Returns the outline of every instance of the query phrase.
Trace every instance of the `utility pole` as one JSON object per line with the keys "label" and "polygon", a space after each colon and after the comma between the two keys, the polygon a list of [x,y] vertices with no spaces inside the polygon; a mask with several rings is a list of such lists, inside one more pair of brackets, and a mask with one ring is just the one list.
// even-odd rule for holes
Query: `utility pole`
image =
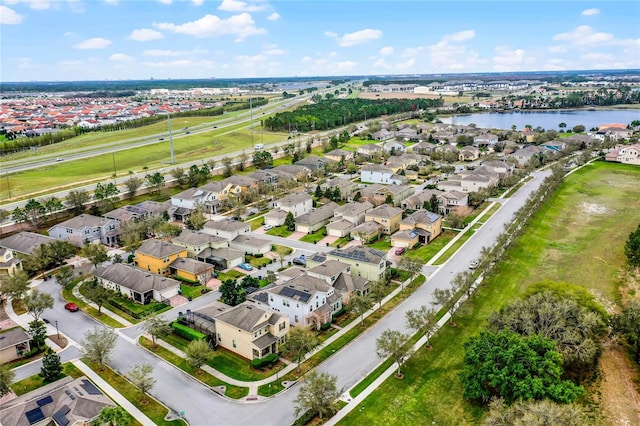
{"label": "utility pole", "polygon": [[171,164],[174,164],[175,162],[174,150],[172,136],[171,123],[170,118],[170,114],[171,113],[167,112],[168,123],[168,127],[170,146]]}
{"label": "utility pole", "polygon": [[250,95],[250,101],[249,99],[250,105],[250,127],[251,139],[252,145],[254,145],[253,134],[253,123],[252,104],[252,98]]}
{"label": "utility pole", "polygon": [[112,152],[112,157],[114,173],[113,176],[114,180],[114,184],[117,184],[116,178],[117,178],[116,164],[115,161],[115,152]]}

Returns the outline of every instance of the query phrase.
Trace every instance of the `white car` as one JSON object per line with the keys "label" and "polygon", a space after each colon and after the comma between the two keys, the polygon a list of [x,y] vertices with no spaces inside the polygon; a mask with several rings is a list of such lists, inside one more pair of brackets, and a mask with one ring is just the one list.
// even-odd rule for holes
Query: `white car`
{"label": "white car", "polygon": [[262,228],[266,231],[267,231],[273,228],[273,225],[264,225],[264,228]]}
{"label": "white car", "polygon": [[478,261],[474,260],[475,261],[471,261],[469,265],[469,269],[474,269],[478,267],[479,263]]}

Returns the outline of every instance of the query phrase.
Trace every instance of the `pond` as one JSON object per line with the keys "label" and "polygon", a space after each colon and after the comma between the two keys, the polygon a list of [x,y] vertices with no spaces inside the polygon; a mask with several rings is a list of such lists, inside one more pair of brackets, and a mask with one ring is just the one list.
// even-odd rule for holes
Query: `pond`
{"label": "pond", "polygon": [[570,129],[577,125],[583,125],[588,130],[594,127],[598,127],[603,124],[620,123],[627,125],[635,120],[640,120],[640,109],[632,110],[585,110],[528,111],[498,112],[478,113],[441,118],[441,122],[463,125],[475,124],[481,128],[511,129],[514,124],[518,130],[523,130],[526,124],[535,128],[539,126],[546,130],[559,130],[559,123],[563,122],[567,124],[566,128]]}

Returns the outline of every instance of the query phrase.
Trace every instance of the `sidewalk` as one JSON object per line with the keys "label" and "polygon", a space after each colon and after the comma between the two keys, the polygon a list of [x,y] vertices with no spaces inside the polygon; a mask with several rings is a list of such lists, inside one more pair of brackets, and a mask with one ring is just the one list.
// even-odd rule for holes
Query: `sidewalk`
{"label": "sidewalk", "polygon": [[[117,314],[113,312],[107,308],[102,308],[104,309],[100,309],[100,312],[110,317],[118,322],[122,324],[126,327],[133,326],[134,324],[123,318]],[[82,282],[74,287],[72,292],[74,296],[83,301],[89,305],[97,310],[99,309],[97,305],[91,301],[86,298],[80,293],[79,288]]]}
{"label": "sidewalk", "polygon": [[90,368],[80,360],[77,360],[72,362],[74,366],[81,370],[85,376],[86,376],[108,395],[111,399],[121,406],[139,422],[144,426],[155,426],[155,423],[137,408],[128,400]]}
{"label": "sidewalk", "polygon": [[[9,321],[21,327],[26,330],[30,329],[29,328],[29,323],[34,319],[27,313],[25,313],[20,315],[16,314],[13,308],[12,303],[9,298],[5,303],[4,309]],[[58,352],[63,349],[50,339],[49,340],[48,336],[44,343],[56,352]],[[54,326],[50,324],[45,324],[47,331],[47,335],[51,335],[56,333]],[[67,346],[72,345],[70,344],[75,343],[65,335],[61,333],[67,340],[68,342]]]}

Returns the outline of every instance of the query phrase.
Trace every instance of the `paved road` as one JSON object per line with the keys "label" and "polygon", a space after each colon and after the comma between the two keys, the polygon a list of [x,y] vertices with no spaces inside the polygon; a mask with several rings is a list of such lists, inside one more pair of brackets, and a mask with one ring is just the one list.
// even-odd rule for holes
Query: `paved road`
{"label": "paved road", "polygon": [[[159,380],[151,393],[175,411],[185,410],[187,420],[194,426],[204,426],[213,424],[228,425],[240,425],[259,424],[267,426],[291,424],[295,420],[293,414],[298,385],[276,397],[260,403],[242,403],[231,401],[219,396],[181,372],[143,349],[132,342],[141,330],[136,326],[121,332],[112,366],[120,372],[126,372],[135,364],[148,363],[154,367],[154,375]],[[519,208],[524,205],[528,195],[539,186],[543,179],[549,172],[533,173],[534,179],[528,182],[495,213],[461,248],[449,261],[433,273],[426,284],[371,328],[318,367],[320,371],[329,372],[338,376],[338,386],[347,388],[357,383],[380,362],[375,353],[375,341],[386,328],[405,330],[405,312],[424,304],[431,305],[434,288],[450,288],[450,280],[457,273],[467,269],[469,261],[475,258],[483,247],[491,245]],[[54,279],[40,284],[40,289],[53,295],[56,305],[53,310],[47,311],[46,316],[52,323],[57,320],[61,330],[74,341],[81,342],[86,331],[100,325],[94,320],[82,313],[68,313],[62,307],[64,302]],[[167,318],[175,317],[177,309],[196,308],[218,297],[212,292],[165,314]],[[38,363],[18,369],[21,378],[39,368]]]}

